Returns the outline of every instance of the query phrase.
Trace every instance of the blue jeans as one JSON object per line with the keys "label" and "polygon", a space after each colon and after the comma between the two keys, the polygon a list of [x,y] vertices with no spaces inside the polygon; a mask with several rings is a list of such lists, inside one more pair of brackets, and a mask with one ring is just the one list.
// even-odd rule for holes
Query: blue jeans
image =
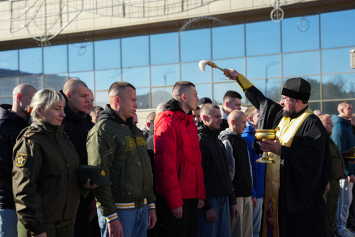
{"label": "blue jeans", "polygon": [[197,237],[222,237],[231,236],[230,214],[229,201],[228,197],[211,197],[210,200],[212,206],[217,215],[217,222],[207,222],[205,212],[203,209],[198,209],[197,216],[198,223],[197,230]]}
{"label": "blue jeans", "polygon": [[18,223],[17,217],[16,210],[8,209],[0,209],[0,236],[12,237],[16,237],[18,236],[17,229],[17,221]]}
{"label": "blue jeans", "polygon": [[[138,209],[117,210],[118,218],[122,225],[123,229],[123,233],[125,237],[146,237],[148,228],[148,208],[146,205],[144,208]],[[101,237],[109,237],[108,227],[107,222],[105,217],[101,215],[100,209],[97,209],[98,220],[101,231]]]}

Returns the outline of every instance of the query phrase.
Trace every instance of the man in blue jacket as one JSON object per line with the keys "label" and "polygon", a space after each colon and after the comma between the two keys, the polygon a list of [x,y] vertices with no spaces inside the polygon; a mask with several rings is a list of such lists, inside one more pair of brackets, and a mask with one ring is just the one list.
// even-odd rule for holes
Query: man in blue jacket
{"label": "man in blue jacket", "polygon": [[252,190],[253,192],[252,196],[253,210],[253,237],[259,237],[260,234],[262,214],[262,209],[264,198],[265,168],[265,164],[257,163],[256,162],[260,157],[255,151],[252,146],[255,138],[255,130],[257,127],[259,119],[259,110],[254,106],[250,106],[245,112],[247,119],[247,125],[242,136],[247,143],[250,160],[252,166],[253,184]]}
{"label": "man in blue jacket", "polygon": [[[351,125],[351,120],[353,113],[353,106],[348,102],[340,102],[337,108],[340,115],[333,115],[332,119],[333,125],[332,133],[331,137],[343,155],[349,153],[355,146],[355,136],[352,130]],[[338,208],[336,218],[336,224],[338,228],[338,235],[342,237],[346,237],[355,236],[350,230],[346,228],[347,221],[349,213],[349,208],[353,199],[352,194],[353,185],[355,181],[355,166],[353,161],[347,161],[345,168],[345,179],[340,179],[340,193],[338,201]],[[349,156],[354,156],[354,151],[353,153]]]}

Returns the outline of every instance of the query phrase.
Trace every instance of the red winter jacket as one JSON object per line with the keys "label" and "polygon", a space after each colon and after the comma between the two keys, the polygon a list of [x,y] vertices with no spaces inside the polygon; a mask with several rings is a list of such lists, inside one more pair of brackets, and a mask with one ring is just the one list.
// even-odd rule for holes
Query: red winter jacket
{"label": "red winter jacket", "polygon": [[159,114],[156,118],[154,124],[155,128],[154,141],[155,160],[156,170],[156,189],[157,193],[163,194],[167,202],[169,208],[172,210],[183,205],[183,199],[206,199],[204,183],[203,170],[201,164],[202,160],[197,129],[192,115],[188,115],[180,111],[166,111]]}

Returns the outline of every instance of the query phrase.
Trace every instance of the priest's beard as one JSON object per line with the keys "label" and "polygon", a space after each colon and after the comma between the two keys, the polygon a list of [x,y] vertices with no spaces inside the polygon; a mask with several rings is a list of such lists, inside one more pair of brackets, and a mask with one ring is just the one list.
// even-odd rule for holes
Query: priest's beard
{"label": "priest's beard", "polygon": [[287,111],[283,111],[283,117],[292,117],[297,114],[296,113],[296,112],[294,108],[290,109],[292,110]]}

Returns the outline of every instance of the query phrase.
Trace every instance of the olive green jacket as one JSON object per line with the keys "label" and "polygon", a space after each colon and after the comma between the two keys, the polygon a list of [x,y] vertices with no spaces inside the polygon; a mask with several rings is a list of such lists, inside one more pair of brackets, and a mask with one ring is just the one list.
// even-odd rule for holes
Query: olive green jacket
{"label": "olive green jacket", "polygon": [[110,187],[98,187],[92,191],[97,201],[98,207],[107,220],[109,222],[117,218],[117,209],[141,208],[147,204],[149,208],[155,208],[155,197],[153,191],[153,178],[151,165],[147,150],[145,141],[139,129],[133,124],[131,119],[125,122],[107,105],[105,109],[100,115],[100,121],[90,130],[87,140],[88,164],[102,167],[106,176],[114,185]]}
{"label": "olive green jacket", "polygon": [[335,143],[331,138],[329,138],[330,150],[332,161],[332,171],[331,176],[330,178],[338,181],[343,178],[344,178],[345,170],[345,162],[343,158],[343,156],[339,149]]}
{"label": "olive green jacket", "polygon": [[72,143],[63,131],[64,125],[58,127],[42,122],[34,122],[32,125],[24,129],[18,137],[13,150],[13,188],[15,203],[18,219],[34,236],[45,232],[45,227],[59,227],[68,224],[76,218],[76,213],[80,198],[80,189],[77,174],[77,168],[80,163],[80,159]]}

